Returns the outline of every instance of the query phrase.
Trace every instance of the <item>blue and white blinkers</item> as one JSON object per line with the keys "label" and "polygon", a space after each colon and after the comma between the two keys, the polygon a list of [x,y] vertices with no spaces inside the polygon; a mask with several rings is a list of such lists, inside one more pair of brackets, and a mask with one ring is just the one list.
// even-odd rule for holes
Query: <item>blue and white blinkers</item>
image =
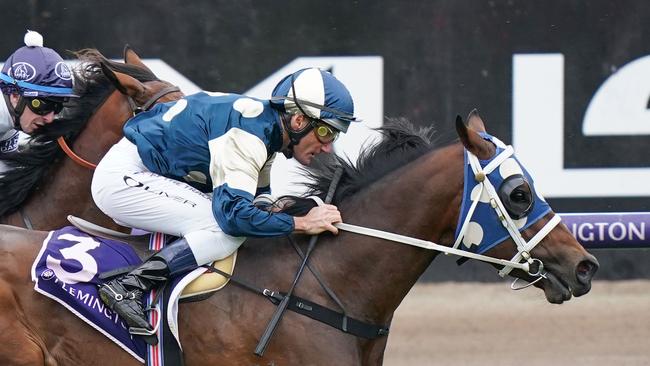
{"label": "blue and white blinkers", "polygon": [[[511,236],[517,246],[518,252],[512,260],[518,263],[522,258],[531,263],[537,261],[539,265],[538,273],[542,271],[542,263],[530,257],[529,251],[561,221],[557,214],[527,243],[519,233],[541,219],[552,210],[534,188],[533,179],[514,156],[514,149],[487,133],[480,133],[485,140],[490,141],[496,146],[496,154],[490,160],[479,160],[475,155],[465,150],[464,190],[454,246],[455,249],[462,245],[462,249],[474,253],[482,254]],[[506,267],[499,273],[504,277],[512,268]]]}

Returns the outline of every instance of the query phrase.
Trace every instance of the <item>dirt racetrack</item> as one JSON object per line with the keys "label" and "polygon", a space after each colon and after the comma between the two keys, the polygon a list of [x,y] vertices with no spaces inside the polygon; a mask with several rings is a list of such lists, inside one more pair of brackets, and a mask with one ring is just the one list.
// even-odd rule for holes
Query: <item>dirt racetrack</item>
{"label": "dirt racetrack", "polygon": [[461,283],[420,284],[413,288],[395,314],[384,362],[386,366],[443,365],[524,365],[528,366],[543,365],[650,365],[650,280],[631,281],[595,281],[590,293],[580,298],[574,298],[560,306],[547,303],[541,290],[530,288],[520,291],[511,291],[506,283],[489,284]]}

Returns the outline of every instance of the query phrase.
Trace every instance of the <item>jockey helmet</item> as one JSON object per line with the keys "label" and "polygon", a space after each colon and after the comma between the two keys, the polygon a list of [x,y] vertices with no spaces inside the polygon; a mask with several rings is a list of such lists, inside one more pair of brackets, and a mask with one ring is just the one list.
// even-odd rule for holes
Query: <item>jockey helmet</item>
{"label": "jockey helmet", "polygon": [[328,72],[315,68],[306,68],[293,73],[285,77],[277,84],[272,93],[271,102],[275,108],[291,114],[302,113],[308,118],[323,122],[341,132],[346,132],[351,122],[359,121],[354,117],[354,104],[350,93],[344,84]]}
{"label": "jockey helmet", "polygon": [[43,38],[39,33],[28,30],[24,37],[25,45],[14,52],[6,61],[0,73],[0,86],[5,94],[15,93],[25,97],[36,97],[59,98],[76,97],[73,91],[72,72],[57,52],[49,48],[43,46]]}

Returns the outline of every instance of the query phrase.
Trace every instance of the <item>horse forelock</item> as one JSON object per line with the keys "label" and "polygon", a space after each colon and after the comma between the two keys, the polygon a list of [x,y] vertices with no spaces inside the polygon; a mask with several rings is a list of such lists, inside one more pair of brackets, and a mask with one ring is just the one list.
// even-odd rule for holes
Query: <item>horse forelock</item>
{"label": "horse forelock", "polygon": [[70,98],[66,104],[61,114],[56,117],[55,123],[48,124],[39,129],[32,138],[32,142],[27,149],[15,154],[5,154],[0,158],[11,170],[0,177],[0,216],[10,214],[18,210],[20,206],[29,195],[39,184],[48,171],[63,154],[55,140],[60,136],[64,136],[69,143],[74,140],[95,112],[115,89],[112,83],[104,74],[101,69],[101,63],[108,65],[113,70],[127,74],[143,82],[159,80],[151,71],[135,65],[122,64],[108,60],[96,49],[84,49],[74,53],[80,62],[73,70],[74,83],[74,91],[80,98]]}
{"label": "horse forelock", "polygon": [[[79,60],[83,63],[97,67],[102,63],[109,67],[112,70],[129,75],[142,82],[155,81],[159,80],[155,74],[148,69],[136,65],[117,62],[108,59],[95,49],[82,49],[74,53]],[[101,68],[98,72],[101,74]],[[91,73],[95,75],[95,72]]]}
{"label": "horse forelock", "polygon": [[339,167],[344,170],[331,203],[338,204],[397,169],[404,166],[429,152],[448,143],[440,140],[433,127],[417,127],[403,117],[397,119],[388,119],[384,126],[377,129],[383,136],[382,140],[377,144],[363,148],[357,160],[356,166],[349,160],[333,154],[321,154],[314,159],[310,167],[301,168],[302,173],[309,181],[305,184],[308,189],[305,197],[287,196],[281,198],[295,202],[282,211],[295,215],[302,215],[315,206],[314,200],[304,198],[315,195],[324,200],[335,172]]}

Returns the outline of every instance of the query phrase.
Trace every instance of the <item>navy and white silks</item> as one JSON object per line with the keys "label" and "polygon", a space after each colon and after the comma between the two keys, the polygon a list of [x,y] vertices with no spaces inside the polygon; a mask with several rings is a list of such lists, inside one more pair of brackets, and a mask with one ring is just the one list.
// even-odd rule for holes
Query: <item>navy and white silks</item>
{"label": "navy and white silks", "polygon": [[275,155],[282,147],[283,137],[279,113],[267,101],[236,94],[201,92],[174,102],[159,104],[150,110],[139,114],[127,122],[124,128],[125,137],[109,151],[99,164],[93,177],[92,194],[98,207],[120,224],[135,228],[186,237],[199,265],[228,256],[248,237],[264,237],[286,235],[294,230],[293,217],[280,213],[270,213],[257,208],[251,203],[257,194],[270,192],[270,171]]}

